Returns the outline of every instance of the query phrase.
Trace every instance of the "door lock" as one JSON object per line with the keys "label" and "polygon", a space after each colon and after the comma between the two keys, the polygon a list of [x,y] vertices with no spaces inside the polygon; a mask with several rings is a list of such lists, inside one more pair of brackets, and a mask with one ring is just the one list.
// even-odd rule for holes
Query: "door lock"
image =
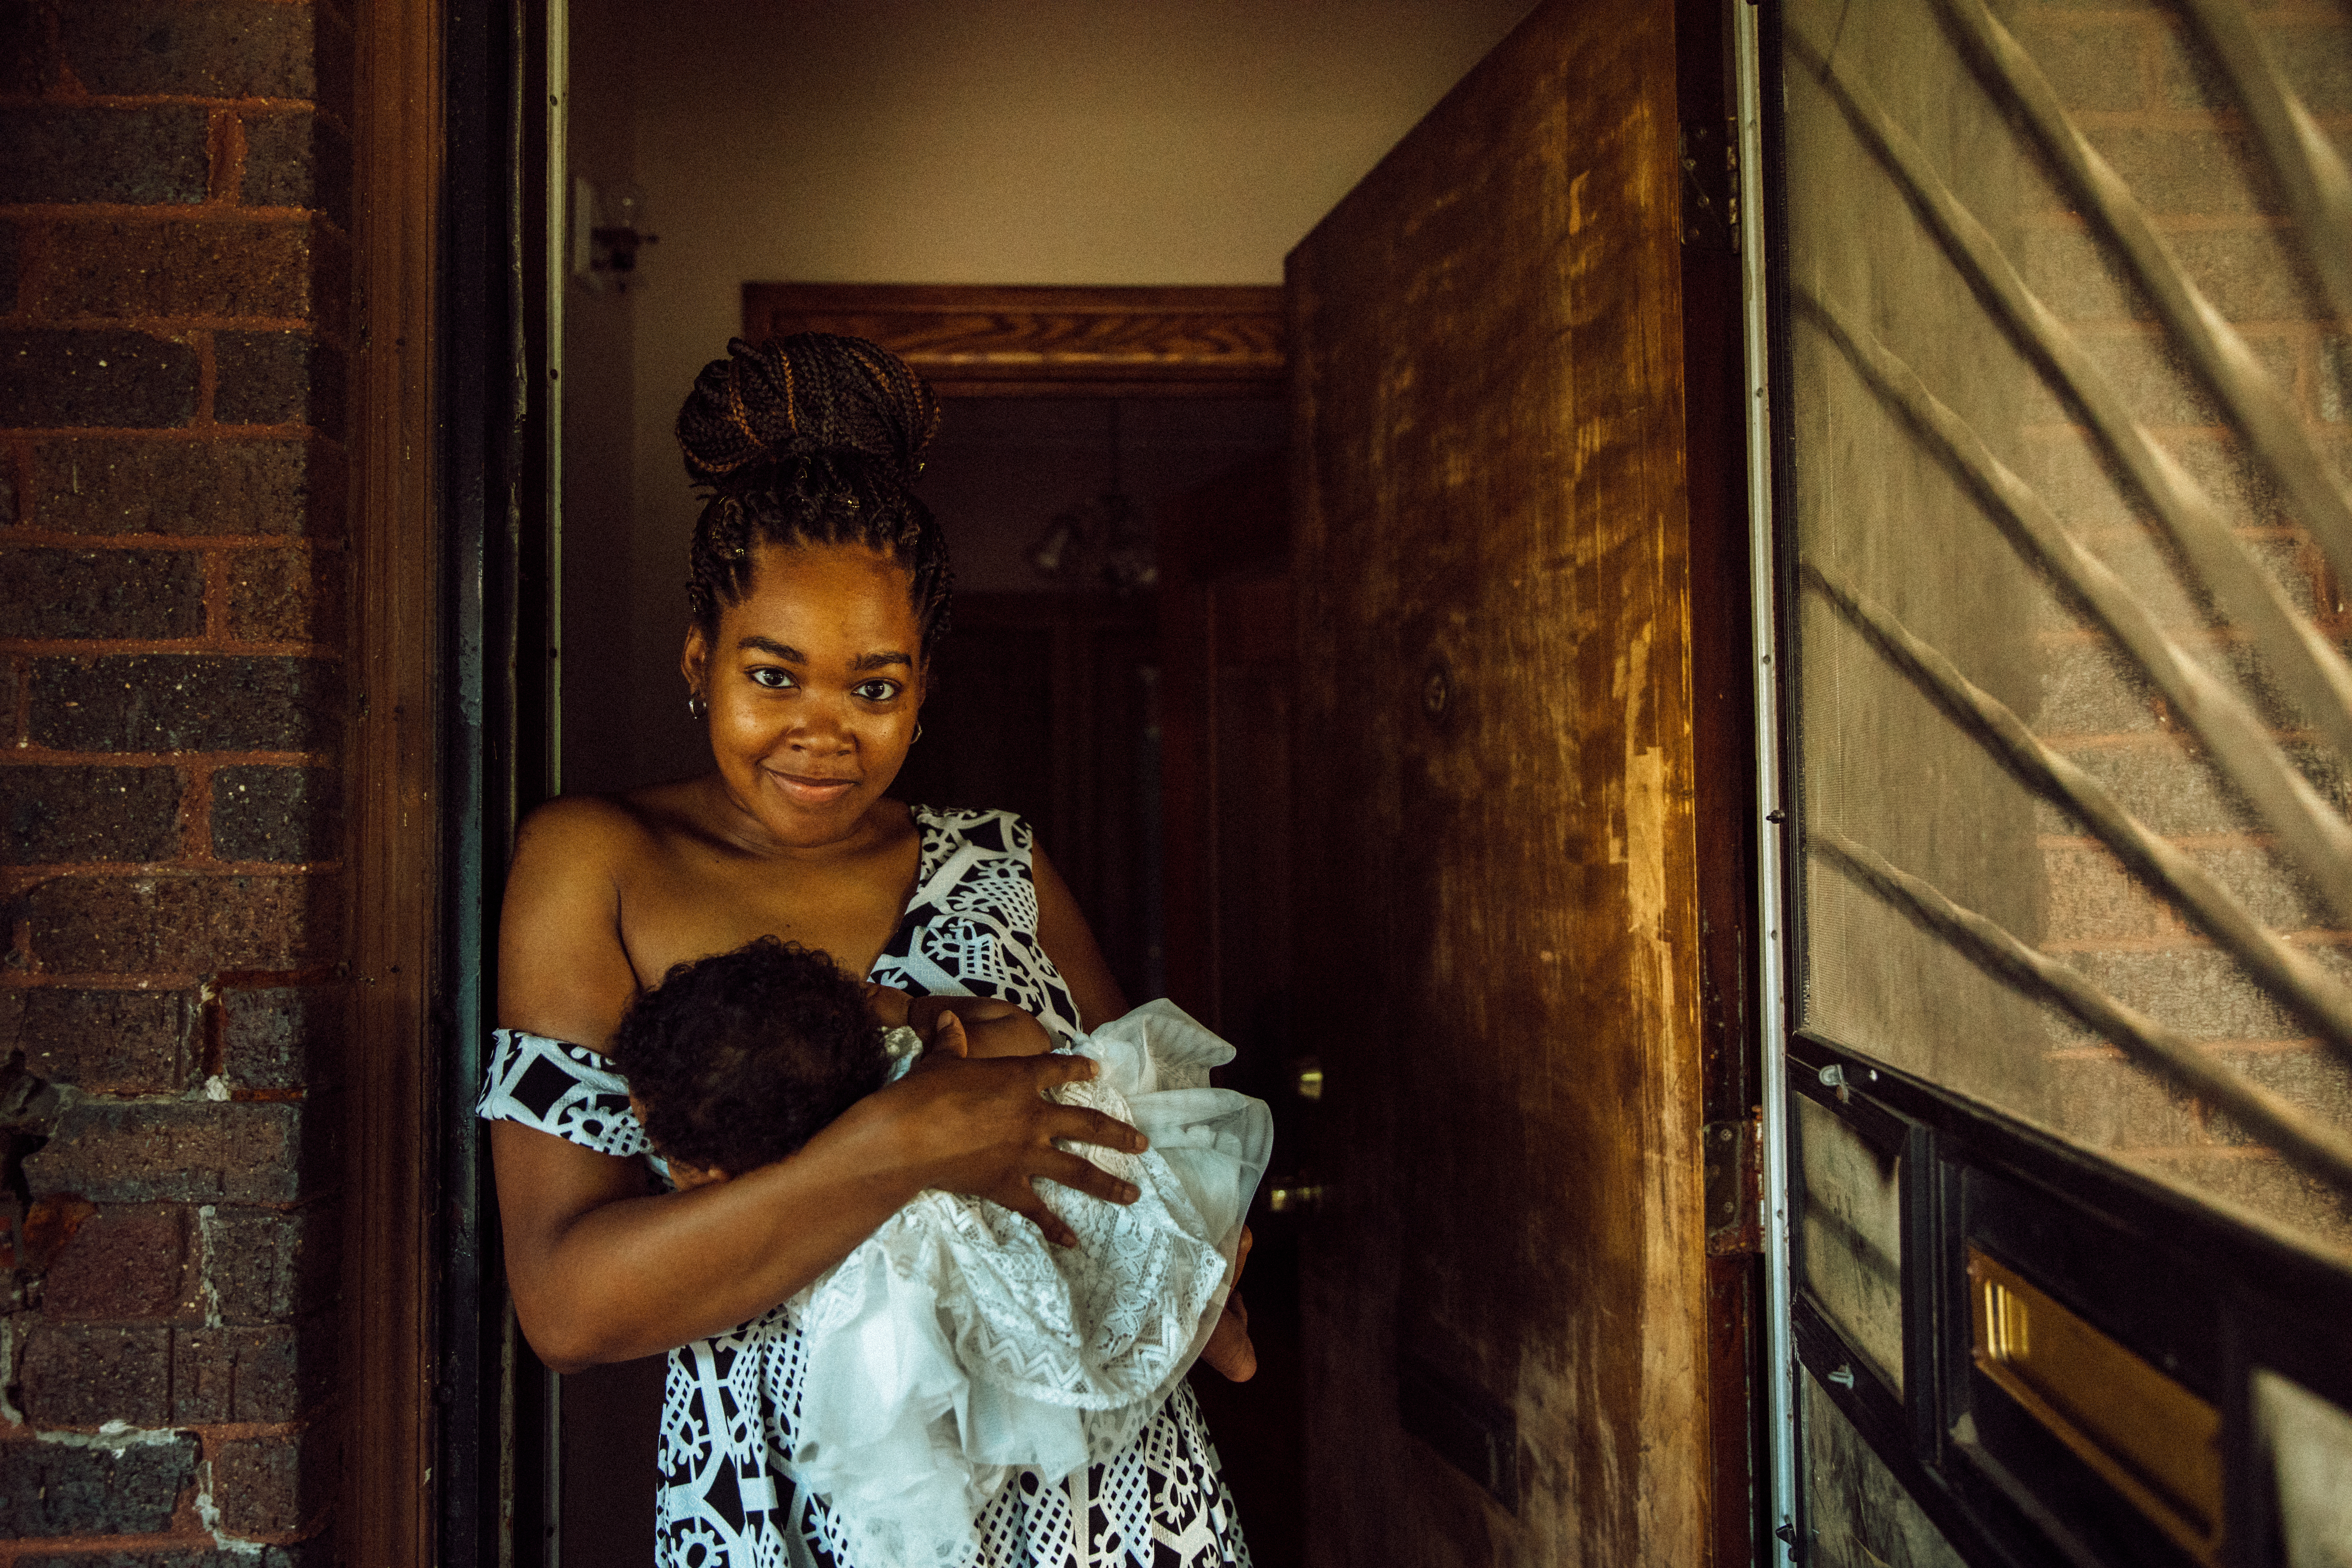
{"label": "door lock", "polygon": [[1326,1188],[1320,1183],[1297,1181],[1273,1186],[1267,1191],[1267,1206],[1270,1213],[1308,1215],[1319,1211],[1325,1200]]}
{"label": "door lock", "polygon": [[1317,1103],[1322,1097],[1324,1087],[1324,1073],[1318,1058],[1307,1057],[1296,1059],[1291,1065],[1291,1089],[1300,1100]]}

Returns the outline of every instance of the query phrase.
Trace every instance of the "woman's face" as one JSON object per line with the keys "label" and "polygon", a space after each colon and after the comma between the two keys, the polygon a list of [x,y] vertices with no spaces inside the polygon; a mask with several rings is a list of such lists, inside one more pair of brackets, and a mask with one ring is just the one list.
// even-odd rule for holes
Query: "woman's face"
{"label": "woman's face", "polygon": [[682,668],[691,689],[708,700],[709,733],[721,781],[731,802],[780,845],[813,848],[846,840],[892,783],[911,743],[922,695],[919,623],[910,602],[910,574],[890,557],[860,545],[761,546],[747,594],[721,610],[715,638],[689,631]]}

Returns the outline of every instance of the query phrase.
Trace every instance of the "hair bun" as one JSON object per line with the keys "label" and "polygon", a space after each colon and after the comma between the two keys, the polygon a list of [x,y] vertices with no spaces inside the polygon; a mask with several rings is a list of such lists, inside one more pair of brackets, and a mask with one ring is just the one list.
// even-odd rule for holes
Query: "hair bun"
{"label": "hair bun", "polygon": [[928,386],[898,356],[862,338],[803,332],[753,345],[739,338],[730,342],[728,357],[706,364],[679,414],[677,431],[689,477],[695,483],[725,486],[730,476],[776,464],[853,456],[880,467],[901,485],[911,483],[939,422],[938,405]]}

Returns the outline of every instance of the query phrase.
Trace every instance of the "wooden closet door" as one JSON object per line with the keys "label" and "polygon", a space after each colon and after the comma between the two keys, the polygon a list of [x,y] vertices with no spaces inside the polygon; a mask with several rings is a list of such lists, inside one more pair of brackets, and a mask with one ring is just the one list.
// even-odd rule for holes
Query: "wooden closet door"
{"label": "wooden closet door", "polygon": [[1324,1191],[1305,1252],[1311,1561],[1319,1564],[1702,1563],[1714,1556],[1714,1509],[1747,1509],[1710,1478],[1697,834],[1674,8],[1564,0],[1540,6],[1293,251],[1288,265],[1294,370],[1298,654],[1297,925],[1302,1028],[1325,1073],[1311,1152]]}

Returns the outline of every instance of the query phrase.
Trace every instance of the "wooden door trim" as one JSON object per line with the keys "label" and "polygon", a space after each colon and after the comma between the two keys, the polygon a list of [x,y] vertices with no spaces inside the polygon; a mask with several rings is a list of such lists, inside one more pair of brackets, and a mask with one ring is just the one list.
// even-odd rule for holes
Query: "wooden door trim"
{"label": "wooden door trim", "polygon": [[742,286],[744,334],[754,342],[795,331],[830,331],[867,338],[905,359],[942,396],[1169,397],[1280,397],[1287,383],[1283,290],[1279,286],[1097,287],[747,282]]}
{"label": "wooden door trim", "polygon": [[349,1562],[402,1566],[435,1563],[436,1215],[439,1043],[435,1030],[445,868],[441,852],[442,520],[436,386],[445,71],[441,0],[383,0],[358,10],[354,251],[360,343],[353,457],[352,685],[359,699],[351,733],[350,957],[353,984],[343,1279],[346,1389],[339,1533]]}

